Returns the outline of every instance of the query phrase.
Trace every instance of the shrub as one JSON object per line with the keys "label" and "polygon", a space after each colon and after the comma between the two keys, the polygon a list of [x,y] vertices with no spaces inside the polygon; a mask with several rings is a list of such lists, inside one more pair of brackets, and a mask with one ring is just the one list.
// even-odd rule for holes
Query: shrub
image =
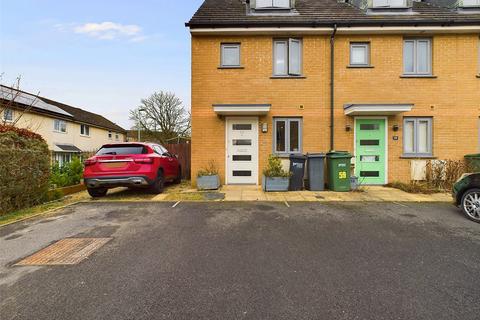
{"label": "shrub", "polygon": [[270,155],[268,161],[267,167],[263,170],[263,175],[267,177],[283,177],[287,178],[291,176],[291,173],[283,169],[283,167],[281,161],[279,157],[275,155]]}
{"label": "shrub", "polygon": [[78,157],[74,157],[70,163],[67,163],[62,166],[55,164],[52,166],[50,180],[50,185],[54,188],[58,188],[75,185],[79,184],[81,180],[83,171],[83,165],[81,161]]}
{"label": "shrub", "polygon": [[428,161],[426,169],[426,183],[433,188],[449,191],[451,190],[454,184],[462,175],[468,171],[467,168],[466,162],[462,160],[436,160],[434,161]]}
{"label": "shrub", "polygon": [[44,200],[49,187],[50,165],[50,159],[48,147],[42,137],[34,133],[24,129],[20,129],[7,126],[0,126],[0,214],[32,206],[40,203]]}
{"label": "shrub", "polygon": [[210,160],[207,166],[201,169],[197,172],[197,177],[206,176],[211,176],[218,175],[219,172],[215,162],[214,160]]}

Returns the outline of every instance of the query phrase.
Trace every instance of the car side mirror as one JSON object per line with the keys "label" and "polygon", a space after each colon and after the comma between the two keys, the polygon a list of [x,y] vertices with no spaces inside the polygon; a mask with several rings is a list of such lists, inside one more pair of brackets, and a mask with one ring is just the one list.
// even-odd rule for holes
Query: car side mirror
{"label": "car side mirror", "polygon": [[173,156],[177,159],[179,158],[178,154],[174,154]]}

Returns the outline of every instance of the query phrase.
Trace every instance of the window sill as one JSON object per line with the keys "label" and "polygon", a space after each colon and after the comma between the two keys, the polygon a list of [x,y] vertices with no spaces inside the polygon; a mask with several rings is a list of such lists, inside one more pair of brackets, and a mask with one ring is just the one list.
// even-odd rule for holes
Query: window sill
{"label": "window sill", "polygon": [[288,76],[271,76],[270,79],[306,79],[306,76],[290,76],[286,75]]}
{"label": "window sill", "polygon": [[244,69],[244,67],[242,66],[219,66],[218,69]]}
{"label": "window sill", "polygon": [[63,132],[54,130],[53,132],[56,133],[63,134],[67,134],[67,132]]}
{"label": "window sill", "polygon": [[88,135],[84,135],[80,134],[80,136],[85,138],[89,138],[92,136]]}
{"label": "window sill", "polygon": [[369,69],[374,68],[374,66],[368,65],[348,65],[347,68],[356,69],[360,69],[364,68]]}
{"label": "window sill", "polygon": [[290,155],[302,155],[302,152],[293,152],[291,153],[274,153],[274,155],[275,155],[282,159],[289,159]]}
{"label": "window sill", "polygon": [[422,156],[408,155],[404,155],[399,157],[401,158],[399,159],[416,159],[423,160],[434,159],[438,159],[438,157],[434,156]]}
{"label": "window sill", "polygon": [[433,75],[401,75],[400,78],[429,78],[434,79],[438,77],[434,75]]}

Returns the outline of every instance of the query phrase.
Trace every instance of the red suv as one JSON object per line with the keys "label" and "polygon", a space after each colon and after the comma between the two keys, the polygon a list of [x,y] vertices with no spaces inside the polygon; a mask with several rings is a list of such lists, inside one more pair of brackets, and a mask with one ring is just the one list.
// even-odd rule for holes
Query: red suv
{"label": "red suv", "polygon": [[109,144],[102,146],[95,156],[85,160],[84,181],[89,193],[93,197],[102,197],[106,195],[108,189],[118,187],[145,188],[149,188],[151,192],[158,194],[162,192],[165,181],[171,181],[177,183],[181,183],[181,167],[176,156],[171,154],[161,145],[149,143],[122,143],[118,144]]}

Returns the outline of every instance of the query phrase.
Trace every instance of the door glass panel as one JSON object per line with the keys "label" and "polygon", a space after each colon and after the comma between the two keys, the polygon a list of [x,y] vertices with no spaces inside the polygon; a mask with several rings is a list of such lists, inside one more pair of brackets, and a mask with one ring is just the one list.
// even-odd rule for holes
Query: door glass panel
{"label": "door glass panel", "polygon": [[233,145],[238,146],[248,146],[252,145],[252,140],[250,139],[234,139],[232,142]]}
{"label": "door glass panel", "polygon": [[360,130],[379,130],[380,127],[379,124],[360,124]]}
{"label": "door glass panel", "polygon": [[379,156],[363,156],[363,154],[360,158],[361,162],[373,163],[374,162],[379,161]]}
{"label": "door glass panel", "polygon": [[252,157],[251,155],[233,155],[233,161],[251,161]]}
{"label": "door glass panel", "polygon": [[379,140],[360,140],[360,145],[363,146],[379,146],[380,142]]}
{"label": "door glass panel", "polygon": [[290,121],[290,146],[291,152],[298,152],[299,150],[299,122],[297,121]]}
{"label": "door glass panel", "polygon": [[419,121],[418,124],[418,152],[421,153],[429,153],[428,146],[428,121]]}
{"label": "door glass panel", "polygon": [[360,176],[363,177],[379,177],[380,175],[379,171],[360,171]]}
{"label": "door glass panel", "polygon": [[276,121],[276,151],[279,152],[285,152],[285,146],[286,128],[285,121]]}
{"label": "door glass panel", "polygon": [[241,171],[235,170],[232,172],[233,176],[240,177],[249,177],[253,174],[252,173],[251,171],[243,170]]}
{"label": "door glass panel", "polygon": [[233,124],[233,130],[252,130],[252,124]]}

